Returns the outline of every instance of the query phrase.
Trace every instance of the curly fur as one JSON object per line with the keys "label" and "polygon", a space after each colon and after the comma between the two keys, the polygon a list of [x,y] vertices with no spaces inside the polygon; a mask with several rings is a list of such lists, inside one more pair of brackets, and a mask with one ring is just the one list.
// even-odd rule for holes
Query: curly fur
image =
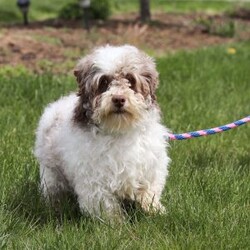
{"label": "curly fur", "polygon": [[[126,45],[121,47],[106,46],[96,49],[89,55],[79,61],[74,72],[79,88],[78,93],[63,97],[46,108],[40,120],[36,135],[35,154],[40,164],[41,187],[45,197],[57,197],[61,192],[72,190],[77,195],[80,208],[91,215],[96,216],[102,216],[104,212],[110,218],[123,215],[121,203],[126,200],[138,202],[145,211],[163,211],[160,199],[168,173],[167,168],[170,161],[166,153],[166,143],[164,137],[168,130],[160,122],[160,111],[155,98],[155,91],[158,84],[158,74],[156,70],[154,60],[134,47]],[[118,107],[113,98],[122,98],[124,103]]]}

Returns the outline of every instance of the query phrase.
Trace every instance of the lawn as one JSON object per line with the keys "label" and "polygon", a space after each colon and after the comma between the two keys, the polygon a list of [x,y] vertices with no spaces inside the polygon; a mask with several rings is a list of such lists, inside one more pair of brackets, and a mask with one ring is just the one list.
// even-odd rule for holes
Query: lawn
{"label": "lawn", "polygon": [[[58,97],[76,89],[74,77],[46,74],[36,76],[22,68],[13,70],[0,70],[0,118],[1,144],[0,159],[1,165],[0,180],[1,186],[0,201],[0,248],[9,249],[247,249],[250,245],[250,215],[249,211],[250,201],[250,142],[250,126],[246,125],[219,135],[185,141],[171,142],[170,155],[172,159],[170,173],[162,199],[167,211],[166,215],[146,215],[136,211],[134,222],[126,221],[122,224],[110,225],[81,216],[74,208],[74,202],[65,203],[65,208],[57,215],[41,201],[38,186],[38,165],[32,153],[36,126],[44,106]],[[180,52],[157,59],[157,67],[160,73],[161,84],[158,93],[158,100],[162,110],[163,122],[175,132],[182,132],[225,124],[250,114],[250,73],[249,69],[250,51],[250,43],[233,44],[236,54],[229,54],[226,46],[222,46],[186,52]]]}
{"label": "lawn", "polygon": [[[200,11],[204,11],[214,13],[225,11],[229,11],[234,9],[240,6],[250,6],[246,2],[230,1],[206,1],[202,0],[192,1],[168,0],[155,0],[151,2],[151,7],[152,11],[181,12]],[[35,21],[42,20],[50,18],[57,18],[59,11],[63,6],[73,2],[77,2],[79,0],[57,0],[49,1],[51,0],[36,1],[30,0],[31,4],[30,8],[29,15],[30,20]],[[16,5],[16,1],[0,0],[0,23],[14,23],[22,21],[22,16]],[[139,0],[110,0],[113,14],[130,12],[132,11],[139,12]]]}

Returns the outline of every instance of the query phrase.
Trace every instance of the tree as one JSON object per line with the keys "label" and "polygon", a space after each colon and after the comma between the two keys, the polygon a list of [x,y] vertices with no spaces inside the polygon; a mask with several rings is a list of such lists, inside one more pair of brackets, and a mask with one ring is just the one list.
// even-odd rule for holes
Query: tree
{"label": "tree", "polygon": [[150,20],[151,16],[150,9],[150,0],[140,0],[140,18],[142,22],[146,22]]}

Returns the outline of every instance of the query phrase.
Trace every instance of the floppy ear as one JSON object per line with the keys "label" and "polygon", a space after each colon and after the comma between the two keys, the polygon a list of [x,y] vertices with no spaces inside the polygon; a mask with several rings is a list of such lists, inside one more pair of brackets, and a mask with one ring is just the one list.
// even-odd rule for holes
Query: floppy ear
{"label": "floppy ear", "polygon": [[84,92],[85,94],[87,87],[88,89],[87,83],[92,73],[93,60],[91,55],[89,55],[80,60],[79,61],[75,68],[73,72],[77,82],[79,88],[78,93],[78,95],[84,95]]}
{"label": "floppy ear", "polygon": [[150,93],[152,100],[152,101],[156,101],[156,97],[155,92],[158,86],[158,73],[155,68],[148,68],[146,72],[142,73],[142,75],[145,80],[146,81],[149,88]]}
{"label": "floppy ear", "polygon": [[74,74],[79,87],[77,95],[80,97],[79,100],[78,104],[75,109],[75,111],[74,120],[82,125],[87,124],[90,122],[92,111],[92,106],[91,101],[93,97],[91,90],[91,85],[93,77],[93,76],[95,72],[93,68],[93,59],[91,55],[89,55],[79,61],[74,70]]}
{"label": "floppy ear", "polygon": [[151,57],[142,52],[141,55],[143,63],[141,69],[140,75],[143,77],[144,81],[149,89],[151,97],[153,102],[156,101],[156,97],[155,92],[157,88],[159,83],[158,79],[158,75],[159,75],[156,69],[156,65],[154,59]]}

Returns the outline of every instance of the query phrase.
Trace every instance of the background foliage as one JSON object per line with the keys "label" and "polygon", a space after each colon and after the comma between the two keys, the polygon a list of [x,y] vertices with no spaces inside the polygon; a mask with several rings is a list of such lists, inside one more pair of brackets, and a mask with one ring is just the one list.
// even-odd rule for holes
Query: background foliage
{"label": "background foliage", "polygon": [[[199,11],[205,11],[210,13],[214,13],[224,11],[231,11],[240,6],[246,6],[250,7],[250,3],[238,1],[208,1],[200,0],[194,1],[166,0],[155,0],[151,2],[151,9],[155,11],[180,12]],[[42,20],[50,18],[56,18],[64,6],[73,3],[77,2],[74,0],[52,0],[54,1],[46,0],[41,1],[31,1],[30,13],[29,14],[31,20]],[[121,13],[134,11],[135,12],[139,12],[139,1],[135,0],[104,0],[100,1],[94,0],[96,8],[110,6],[109,10],[104,12],[109,12],[111,7],[112,13]],[[20,12],[16,6],[16,2],[7,0],[0,0],[0,23],[7,22],[11,23],[23,20]],[[106,13],[105,16],[109,16]],[[98,11],[99,15],[101,13]]]}

